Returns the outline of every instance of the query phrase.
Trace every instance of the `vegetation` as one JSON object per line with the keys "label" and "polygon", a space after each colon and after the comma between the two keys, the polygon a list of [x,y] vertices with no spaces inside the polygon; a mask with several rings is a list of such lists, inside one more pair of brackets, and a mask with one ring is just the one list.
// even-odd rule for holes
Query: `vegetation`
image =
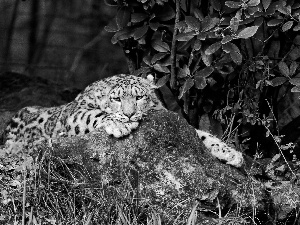
{"label": "vegetation", "polygon": [[224,137],[232,137],[236,134],[240,135],[242,130],[257,125],[267,126],[275,136],[279,136],[277,121],[281,120],[278,110],[278,105],[287,91],[299,92],[299,70],[298,66],[300,37],[299,33],[300,27],[299,19],[300,5],[297,1],[246,0],[236,1],[215,0],[205,1],[166,1],[162,0],[148,1],[117,1],[118,11],[114,19],[104,28],[109,32],[114,32],[112,44],[120,43],[123,48],[128,59],[130,72],[136,74],[154,73],[160,86],[166,85],[173,94],[185,117],[193,126],[198,127],[201,122],[201,116],[207,114],[219,120],[225,129]]}
{"label": "vegetation", "polygon": [[[235,144],[236,148],[252,156],[256,159],[262,155],[273,158],[266,169],[270,177],[277,178],[275,172],[283,172],[282,178],[294,181],[299,177],[299,160],[293,151],[294,147],[282,134],[290,135],[291,130],[283,117],[282,102],[286,96],[300,91],[300,71],[299,67],[300,51],[300,2],[295,0],[238,0],[234,1],[220,0],[109,0],[105,2],[118,9],[115,18],[105,27],[106,31],[115,33],[111,40],[113,44],[120,44],[126,56],[130,73],[145,76],[150,73],[155,76],[158,86],[168,88],[161,90],[161,95],[167,106],[176,104],[187,121],[195,127],[216,130],[214,119],[222,125],[222,132],[224,139]],[[151,211],[146,218],[117,196],[101,193],[95,188],[70,190],[68,185],[58,187],[57,182],[48,183],[36,176],[42,165],[36,165],[30,156],[19,155],[12,160],[20,164],[17,170],[10,158],[5,158],[0,164],[0,179],[1,197],[5,196],[0,205],[0,223],[10,217],[10,221],[20,221],[39,225],[43,214],[50,224],[90,224],[103,222],[103,215],[107,217],[106,223],[127,224],[161,224],[161,219],[155,211]],[[219,212],[216,224],[237,224],[256,223],[254,218],[246,218],[236,210],[225,215]],[[299,223],[299,196],[288,187],[284,187],[291,192],[276,193],[278,202],[285,198],[290,202],[296,213],[291,224]],[[185,224],[197,224],[197,206],[196,204]],[[57,159],[50,159],[55,161],[55,166],[46,163],[48,172],[55,173],[57,166],[64,167]],[[32,205],[42,206],[37,215],[32,213]],[[24,204],[26,198],[32,200],[28,206]],[[300,125],[297,119],[288,122]],[[275,225],[278,218],[269,218]],[[52,174],[51,177],[60,177],[60,174]],[[112,206],[106,212],[108,205]],[[171,99],[167,94],[172,93]],[[75,177],[72,173],[68,177]],[[287,172],[282,166],[287,168]]]}

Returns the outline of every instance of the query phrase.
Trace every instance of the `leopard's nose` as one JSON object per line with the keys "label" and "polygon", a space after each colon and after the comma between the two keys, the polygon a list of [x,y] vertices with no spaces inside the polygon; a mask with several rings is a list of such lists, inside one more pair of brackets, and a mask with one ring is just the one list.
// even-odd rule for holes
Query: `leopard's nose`
{"label": "leopard's nose", "polygon": [[126,116],[130,119],[135,113],[132,111],[128,111],[126,112],[125,110],[124,115]]}

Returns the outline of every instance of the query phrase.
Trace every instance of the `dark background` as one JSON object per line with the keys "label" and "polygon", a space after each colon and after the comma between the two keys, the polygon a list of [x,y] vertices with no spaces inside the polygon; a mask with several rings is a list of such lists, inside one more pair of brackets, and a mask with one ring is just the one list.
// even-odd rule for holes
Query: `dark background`
{"label": "dark background", "polygon": [[97,79],[123,72],[127,72],[127,67],[122,50],[118,45],[113,45],[110,40],[113,34],[105,31],[104,27],[112,19],[116,12],[117,8],[106,5],[104,1],[94,0],[15,0],[1,0],[0,7],[0,58],[0,72],[10,71],[45,78],[53,82],[64,84],[81,89]]}

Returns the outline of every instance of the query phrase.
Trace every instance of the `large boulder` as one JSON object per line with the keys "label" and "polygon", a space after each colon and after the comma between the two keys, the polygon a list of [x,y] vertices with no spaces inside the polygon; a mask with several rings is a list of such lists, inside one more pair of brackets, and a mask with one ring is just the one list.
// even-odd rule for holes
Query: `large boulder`
{"label": "large boulder", "polygon": [[137,129],[130,136],[119,139],[109,136],[103,131],[70,138],[60,138],[51,142],[39,146],[39,149],[53,157],[62,159],[65,164],[77,171],[75,176],[77,181],[77,186],[81,183],[87,186],[103,190],[113,186],[113,195],[120,193],[129,193],[128,200],[137,199],[140,207],[155,209],[165,220],[174,221],[180,215],[181,220],[185,222],[194,204],[201,203],[202,209],[206,204],[209,209],[221,209],[231,207],[237,204],[244,209],[249,209],[252,213],[253,208],[258,209],[263,209],[264,190],[259,182],[250,181],[239,169],[225,164],[212,157],[207,148],[202,144],[195,131],[185,120],[174,113],[167,111],[150,112]]}

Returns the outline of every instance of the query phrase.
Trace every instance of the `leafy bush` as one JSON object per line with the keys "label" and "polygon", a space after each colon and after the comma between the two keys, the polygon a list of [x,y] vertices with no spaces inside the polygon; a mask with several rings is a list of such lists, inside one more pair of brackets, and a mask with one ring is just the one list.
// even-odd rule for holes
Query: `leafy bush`
{"label": "leafy bush", "polygon": [[298,63],[300,55],[300,1],[288,0],[273,1],[269,0],[243,0],[237,1],[215,0],[202,1],[182,0],[124,0],[126,1],[111,1],[118,9],[116,16],[106,27],[106,31],[115,33],[112,39],[113,44],[119,43],[123,48],[128,61],[130,72],[137,75],[150,73],[155,74],[159,86],[166,85],[176,98],[185,118],[195,127],[199,126],[201,115],[208,114],[215,117],[227,127],[227,136],[232,136],[237,127],[259,125],[264,125],[277,135],[277,124],[273,121],[278,121],[276,106],[280,98],[279,89],[285,86],[293,92],[300,92],[300,83]]}

